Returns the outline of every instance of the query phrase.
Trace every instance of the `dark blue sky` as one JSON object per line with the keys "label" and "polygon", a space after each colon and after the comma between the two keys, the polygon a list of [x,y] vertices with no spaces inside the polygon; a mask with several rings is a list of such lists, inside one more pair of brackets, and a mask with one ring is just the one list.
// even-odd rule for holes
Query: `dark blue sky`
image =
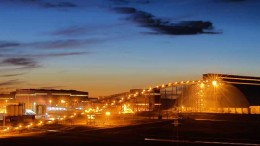
{"label": "dark blue sky", "polygon": [[73,89],[89,91],[91,96],[106,95],[126,91],[132,88],[145,88],[172,81],[191,80],[200,79],[202,73],[210,72],[245,75],[260,76],[259,64],[260,44],[260,1],[255,0],[136,0],[35,0],[0,0],[0,92],[7,92],[19,88],[44,88]]}

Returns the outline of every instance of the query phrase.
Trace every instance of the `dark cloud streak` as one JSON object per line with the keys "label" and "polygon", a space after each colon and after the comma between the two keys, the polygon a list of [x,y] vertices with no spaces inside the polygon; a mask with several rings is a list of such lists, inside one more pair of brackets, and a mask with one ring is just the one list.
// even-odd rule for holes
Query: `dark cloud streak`
{"label": "dark cloud streak", "polygon": [[132,14],[137,13],[137,10],[135,8],[129,7],[118,7],[114,8],[115,11],[119,13],[126,14]]}
{"label": "dark cloud streak", "polygon": [[125,5],[130,3],[126,0],[110,0],[113,4],[120,5]]}
{"label": "dark cloud streak", "polygon": [[240,2],[244,2],[248,0],[222,0],[222,2],[235,3]]}
{"label": "dark cloud streak", "polygon": [[131,21],[140,25],[140,26],[149,28],[157,32],[162,34],[177,35],[191,35],[207,33],[210,34],[216,34],[220,32],[213,31],[213,26],[212,22],[208,21],[182,21],[174,23],[171,23],[162,19],[157,18],[151,14],[143,11],[136,10],[135,8],[129,7],[118,7],[114,8],[114,12],[131,15],[125,19]]}
{"label": "dark cloud streak", "polygon": [[52,2],[41,0],[2,0],[3,3],[15,5],[24,6],[38,6],[44,8],[71,8],[78,7],[78,5],[74,3],[66,1],[62,1],[56,2],[50,1]]}
{"label": "dark cloud streak", "polygon": [[[87,24],[85,25],[75,25],[67,27],[61,28],[60,28],[49,33],[48,33],[49,35],[58,36],[63,36],[70,37],[86,35],[90,36],[93,35],[101,35],[103,38],[104,34],[105,33],[109,33],[111,32],[111,28],[116,28],[121,26],[125,26],[126,23],[106,23],[108,24],[100,23],[102,24],[94,25],[95,26]],[[96,39],[97,41],[99,40],[97,39]],[[102,41],[105,39],[101,40]],[[93,40],[94,42],[94,39]]]}
{"label": "dark cloud streak", "polygon": [[10,74],[0,75],[0,77],[13,77],[23,75],[25,73],[18,73],[16,74]]}
{"label": "dark cloud streak", "polygon": [[4,41],[0,41],[0,49],[12,47],[16,47],[20,45],[19,43],[15,42]]}
{"label": "dark cloud streak", "polygon": [[134,3],[139,4],[148,4],[152,2],[149,0],[109,0],[115,5],[127,5],[131,3],[133,3],[136,4]]}
{"label": "dark cloud streak", "polygon": [[22,66],[24,68],[36,68],[40,66],[38,64],[34,59],[30,58],[9,58],[2,60],[2,62],[0,62],[0,64],[5,65],[18,66]]}
{"label": "dark cloud streak", "polygon": [[67,48],[75,48],[80,47],[89,43],[91,43],[96,40],[81,40],[70,39],[66,40],[59,40],[53,41],[41,42],[37,42],[29,44],[28,45],[28,46],[40,48],[47,49],[57,49],[64,48],[62,49]]}
{"label": "dark cloud streak", "polygon": [[73,3],[69,2],[65,2],[53,3],[45,2],[47,3],[42,3],[41,5],[46,8],[70,8],[77,7],[77,5]]}
{"label": "dark cloud streak", "polygon": [[42,58],[47,57],[61,57],[70,56],[81,55],[90,54],[90,52],[70,52],[66,53],[56,53],[42,54],[28,55],[25,56],[30,57],[36,57],[38,58],[41,57],[39,58],[44,57]]}
{"label": "dark cloud streak", "polygon": [[4,58],[10,57],[8,58],[13,58],[13,56],[19,56],[21,59],[21,57],[24,58],[35,58],[39,59],[41,58],[56,57],[61,57],[70,56],[81,55],[92,54],[89,52],[63,52],[65,53],[61,52],[59,53],[42,53],[32,54],[16,55],[4,55],[0,56],[1,57],[6,57]]}
{"label": "dark cloud streak", "polygon": [[88,52],[66,52],[64,53],[53,53],[41,54],[21,55],[18,57],[13,58],[13,57],[8,58],[4,59],[0,62],[0,66],[1,65],[21,66],[27,68],[35,68],[40,67],[35,59],[50,57],[60,57],[69,56],[80,55],[91,54]]}
{"label": "dark cloud streak", "polygon": [[11,48],[27,48],[44,49],[63,49],[70,48],[72,49],[80,47],[91,44],[100,42],[102,40],[96,39],[67,39],[63,40],[58,40],[50,41],[36,42],[26,43],[12,42],[8,42],[0,43],[0,49]]}

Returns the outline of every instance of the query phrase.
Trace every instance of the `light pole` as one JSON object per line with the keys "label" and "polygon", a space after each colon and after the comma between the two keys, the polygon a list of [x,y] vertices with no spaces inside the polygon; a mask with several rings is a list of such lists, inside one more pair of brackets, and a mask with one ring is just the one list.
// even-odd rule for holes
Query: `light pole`
{"label": "light pole", "polygon": [[65,105],[66,101],[64,100],[59,101],[61,102],[62,106],[66,107],[65,106],[66,104]]}
{"label": "light pole", "polygon": [[3,129],[5,126],[5,113],[4,111],[3,118]]}
{"label": "light pole", "polygon": [[51,103],[52,105],[52,100],[49,100],[49,102],[50,108],[52,106]]}
{"label": "light pole", "polygon": [[29,101],[30,95],[28,95],[27,104],[27,109],[29,109]]}
{"label": "light pole", "polygon": [[5,100],[5,110],[3,114],[3,129],[5,126],[5,113],[6,115],[7,104],[8,100]]}
{"label": "light pole", "polygon": [[150,98],[150,93],[152,89],[150,88],[149,87],[148,94],[148,109],[149,115],[149,119],[151,119],[151,110],[150,112],[151,107],[149,106],[151,105],[150,101],[151,103]]}
{"label": "light pole", "polygon": [[213,89],[213,94],[214,106],[214,110],[216,110],[217,106],[217,101],[216,92],[216,88],[218,85],[217,81],[215,80],[212,81]]}
{"label": "light pole", "polygon": [[108,110],[105,114],[106,116],[106,121],[107,123],[111,114]]}

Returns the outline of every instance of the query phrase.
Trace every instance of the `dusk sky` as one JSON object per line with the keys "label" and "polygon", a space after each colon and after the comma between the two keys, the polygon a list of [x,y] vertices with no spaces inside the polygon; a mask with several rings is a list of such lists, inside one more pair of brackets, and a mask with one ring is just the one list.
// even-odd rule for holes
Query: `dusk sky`
{"label": "dusk sky", "polygon": [[146,88],[170,82],[186,80],[194,80],[201,79],[203,73],[217,73],[256,76],[260,76],[260,0],[254,0],[0,0],[0,93],[7,93],[18,88],[73,89],[83,91],[88,91],[91,97],[95,97],[128,91],[134,88]]}

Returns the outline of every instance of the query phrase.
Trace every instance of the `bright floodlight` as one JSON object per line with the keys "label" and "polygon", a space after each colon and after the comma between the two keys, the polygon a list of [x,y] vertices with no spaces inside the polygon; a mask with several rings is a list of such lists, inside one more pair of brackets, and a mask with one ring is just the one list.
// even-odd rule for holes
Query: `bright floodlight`
{"label": "bright floodlight", "polygon": [[110,116],[111,113],[109,112],[104,113],[107,115],[105,116]]}
{"label": "bright floodlight", "polygon": [[200,88],[204,88],[205,86],[205,84],[201,83],[200,86]]}
{"label": "bright floodlight", "polygon": [[217,86],[217,81],[213,80],[212,83],[213,86]]}

